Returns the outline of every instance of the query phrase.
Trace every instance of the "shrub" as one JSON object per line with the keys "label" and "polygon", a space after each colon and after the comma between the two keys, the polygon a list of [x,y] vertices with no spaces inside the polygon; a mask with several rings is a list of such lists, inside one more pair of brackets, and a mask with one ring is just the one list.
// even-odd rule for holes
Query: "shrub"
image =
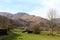
{"label": "shrub", "polygon": [[40,34],[41,30],[40,29],[40,24],[34,24],[32,27],[32,29],[33,33],[38,34]]}

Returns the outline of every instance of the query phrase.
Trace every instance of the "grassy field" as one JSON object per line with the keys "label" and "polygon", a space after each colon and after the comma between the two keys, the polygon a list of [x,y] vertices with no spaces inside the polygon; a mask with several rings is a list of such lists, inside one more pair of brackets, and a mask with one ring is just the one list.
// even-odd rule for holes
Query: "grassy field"
{"label": "grassy field", "polygon": [[1,39],[4,40],[60,40],[60,36],[52,36],[54,37],[50,36],[47,36],[45,33],[45,32],[41,34],[35,35],[37,34],[31,34],[23,33],[22,34],[20,30],[15,30],[11,33],[15,35],[12,36],[7,38]]}

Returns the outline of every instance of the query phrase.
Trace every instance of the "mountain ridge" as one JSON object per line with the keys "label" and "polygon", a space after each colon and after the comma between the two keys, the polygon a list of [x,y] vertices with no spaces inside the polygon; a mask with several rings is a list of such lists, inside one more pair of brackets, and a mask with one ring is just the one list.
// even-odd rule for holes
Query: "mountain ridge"
{"label": "mountain ridge", "polygon": [[[32,15],[30,15],[26,13],[21,13],[19,12],[15,14],[6,13],[5,11],[5,14],[3,13],[1,12],[0,14],[3,14],[5,15],[2,15],[3,16],[9,17],[7,18],[14,20],[12,21],[16,21],[12,23],[16,26],[23,27],[27,27],[25,26],[30,27],[35,23],[39,23],[40,24],[42,28],[47,29],[48,27],[48,20],[44,18],[38,16]],[[8,15],[10,16],[7,16]],[[43,24],[43,25],[42,26],[42,24]]]}

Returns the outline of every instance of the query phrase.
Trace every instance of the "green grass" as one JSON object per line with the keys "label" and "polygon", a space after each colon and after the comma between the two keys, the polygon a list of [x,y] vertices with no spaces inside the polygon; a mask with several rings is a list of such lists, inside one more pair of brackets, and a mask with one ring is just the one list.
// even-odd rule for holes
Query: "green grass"
{"label": "green grass", "polygon": [[42,34],[37,34],[39,35],[33,34],[21,33],[21,31],[19,30],[15,30],[11,33],[15,35],[12,36],[7,38],[1,39],[4,40],[60,40],[60,36],[56,35],[57,36],[47,36],[46,33],[48,32],[42,32]]}

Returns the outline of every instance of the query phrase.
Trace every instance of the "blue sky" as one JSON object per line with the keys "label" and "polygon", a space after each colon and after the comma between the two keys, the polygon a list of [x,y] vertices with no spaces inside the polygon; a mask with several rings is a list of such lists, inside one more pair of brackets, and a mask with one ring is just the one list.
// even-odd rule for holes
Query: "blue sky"
{"label": "blue sky", "polygon": [[60,12],[60,0],[0,0],[0,12],[9,12],[14,14],[18,12],[24,12],[28,13],[32,15],[40,16],[46,18],[47,16],[48,10],[51,8],[57,10],[58,15]]}

